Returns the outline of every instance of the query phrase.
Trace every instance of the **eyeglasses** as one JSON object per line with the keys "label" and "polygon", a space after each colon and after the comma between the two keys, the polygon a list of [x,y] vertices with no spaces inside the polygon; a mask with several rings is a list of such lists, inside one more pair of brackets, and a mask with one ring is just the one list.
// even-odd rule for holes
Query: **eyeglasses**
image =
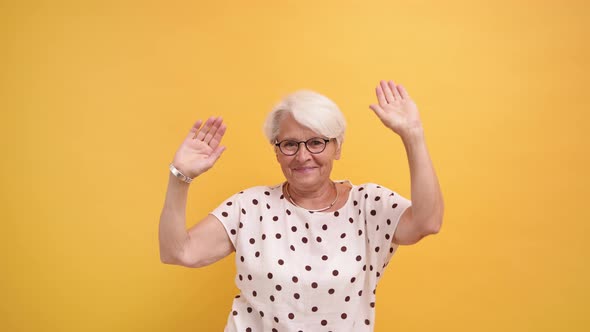
{"label": "eyeglasses", "polygon": [[284,155],[291,156],[295,155],[299,150],[300,144],[303,143],[308,151],[313,154],[318,154],[324,151],[327,144],[331,139],[320,138],[316,137],[317,138],[311,138],[306,141],[284,140],[275,144]]}

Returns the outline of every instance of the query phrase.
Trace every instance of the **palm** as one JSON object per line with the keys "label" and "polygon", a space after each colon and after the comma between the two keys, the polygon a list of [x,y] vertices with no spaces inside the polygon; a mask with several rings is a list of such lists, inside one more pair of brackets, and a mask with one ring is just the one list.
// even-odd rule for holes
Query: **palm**
{"label": "palm", "polygon": [[220,118],[209,118],[201,129],[202,120],[197,121],[191,129],[181,146],[176,153],[173,163],[184,174],[190,177],[195,177],[205,172],[213,166],[225,148],[219,145],[226,129],[225,125],[222,123],[222,119]]}
{"label": "palm", "polygon": [[376,88],[376,92],[378,103],[377,105],[370,105],[370,107],[376,114],[386,127],[391,129],[399,135],[402,136],[413,129],[422,127],[417,106],[405,90],[402,85],[397,85],[392,81],[387,82],[381,81],[380,85]]}

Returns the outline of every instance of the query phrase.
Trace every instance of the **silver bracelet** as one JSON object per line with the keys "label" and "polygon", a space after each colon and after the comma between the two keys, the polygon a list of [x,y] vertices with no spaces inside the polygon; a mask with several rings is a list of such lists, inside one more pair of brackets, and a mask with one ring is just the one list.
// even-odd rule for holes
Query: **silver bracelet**
{"label": "silver bracelet", "polygon": [[186,176],[176,168],[175,168],[173,164],[171,163],[169,167],[171,173],[177,178],[186,183],[190,184],[193,180],[194,179]]}

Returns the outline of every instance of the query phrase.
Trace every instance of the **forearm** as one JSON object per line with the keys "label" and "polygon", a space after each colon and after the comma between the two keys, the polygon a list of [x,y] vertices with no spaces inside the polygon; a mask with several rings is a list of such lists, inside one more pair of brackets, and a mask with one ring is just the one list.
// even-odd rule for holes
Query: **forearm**
{"label": "forearm", "polygon": [[443,199],[439,183],[427,148],[422,127],[418,128],[403,136],[402,138],[407,154],[410,172],[411,182],[412,221],[418,224],[421,229],[426,233],[436,233],[441,229],[444,206]]}
{"label": "forearm", "polygon": [[170,173],[169,180],[164,206],[161,213],[159,227],[159,234],[160,256],[162,262],[167,263],[178,263],[183,253],[183,249],[188,239],[188,234],[186,228],[186,209],[189,184],[183,183]]}

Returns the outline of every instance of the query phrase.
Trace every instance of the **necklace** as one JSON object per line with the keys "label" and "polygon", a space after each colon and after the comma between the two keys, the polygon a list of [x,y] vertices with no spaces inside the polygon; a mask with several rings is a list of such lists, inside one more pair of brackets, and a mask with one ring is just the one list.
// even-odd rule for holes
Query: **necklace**
{"label": "necklace", "polygon": [[324,208],[318,209],[313,210],[304,208],[298,205],[295,201],[291,195],[289,191],[289,184],[290,183],[286,182],[285,187],[285,191],[289,200],[296,206],[300,208],[302,208],[311,212],[321,212],[329,209],[334,206],[334,205],[337,201],[339,196],[339,193],[336,187],[336,183],[332,182],[336,191],[336,196],[333,202],[328,206]]}

